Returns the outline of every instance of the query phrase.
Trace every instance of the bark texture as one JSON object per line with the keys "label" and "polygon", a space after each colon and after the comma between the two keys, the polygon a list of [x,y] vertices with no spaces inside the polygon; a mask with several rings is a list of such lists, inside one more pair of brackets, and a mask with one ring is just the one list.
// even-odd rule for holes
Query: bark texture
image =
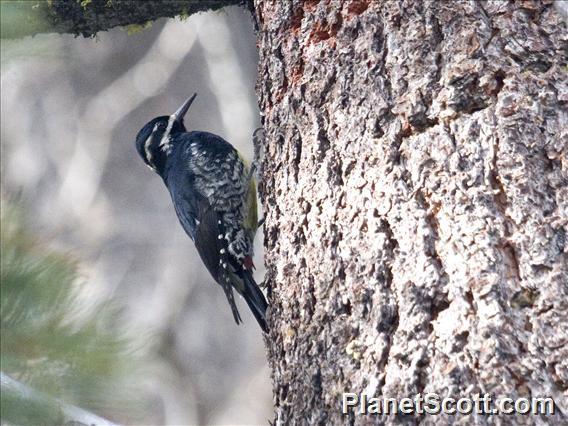
{"label": "bark texture", "polygon": [[[428,392],[459,397],[485,392],[510,398],[552,396],[557,404],[557,415],[537,420],[552,424],[568,421],[568,260],[567,229],[568,207],[567,26],[550,1],[324,1],[256,1],[258,27],[260,58],[258,91],[266,132],[261,187],[265,212],[265,254],[270,301],[270,334],[267,343],[274,384],[274,399],[279,419],[288,424],[320,424],[392,422],[455,422],[460,417],[382,418],[340,414],[342,392],[365,392],[370,395],[402,398]],[[535,423],[535,416],[461,418],[468,423]]]}

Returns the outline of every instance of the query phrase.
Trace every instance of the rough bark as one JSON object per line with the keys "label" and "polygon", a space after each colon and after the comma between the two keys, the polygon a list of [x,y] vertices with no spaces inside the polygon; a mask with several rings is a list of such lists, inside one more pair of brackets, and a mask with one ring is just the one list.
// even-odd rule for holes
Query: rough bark
{"label": "rough bark", "polygon": [[[265,213],[265,254],[270,302],[270,337],[266,340],[274,384],[274,399],[279,419],[288,424],[320,424],[392,422],[454,422],[458,417],[386,418],[340,414],[342,392],[366,392],[370,395],[400,398],[428,392],[461,397],[484,392],[511,398],[553,396],[558,408],[556,416],[537,420],[550,424],[567,421],[568,371],[568,246],[566,241],[568,210],[567,109],[567,26],[550,1],[491,2],[451,1],[255,1],[259,28],[259,94],[266,132],[261,186]],[[466,418],[467,423],[509,423],[513,416]],[[514,421],[533,424],[535,417],[518,416]]]}
{"label": "rough bark", "polygon": [[88,37],[93,37],[100,31],[104,31],[117,26],[142,26],[162,17],[188,16],[198,12],[220,9],[225,6],[243,4],[245,0],[116,0],[50,0],[46,1],[16,0],[2,2],[0,6],[2,19],[0,30],[0,38],[18,38],[39,33],[53,32],[66,33]]}

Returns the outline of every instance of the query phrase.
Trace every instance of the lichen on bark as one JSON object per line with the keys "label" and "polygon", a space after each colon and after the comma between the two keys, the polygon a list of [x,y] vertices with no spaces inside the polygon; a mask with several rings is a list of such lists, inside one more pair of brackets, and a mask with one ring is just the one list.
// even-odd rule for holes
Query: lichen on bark
{"label": "lichen on bark", "polygon": [[2,15],[1,38],[18,38],[39,33],[52,32],[68,33],[88,37],[93,37],[100,31],[105,31],[117,26],[143,26],[161,17],[185,17],[201,11],[213,11],[229,5],[244,5],[247,0],[147,0],[143,1],[135,0],[53,0],[43,1],[15,0],[0,3]]}

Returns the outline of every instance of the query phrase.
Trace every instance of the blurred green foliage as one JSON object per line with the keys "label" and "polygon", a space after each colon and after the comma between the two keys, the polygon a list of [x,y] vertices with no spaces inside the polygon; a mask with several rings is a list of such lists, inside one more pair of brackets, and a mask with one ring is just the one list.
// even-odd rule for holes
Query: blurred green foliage
{"label": "blurred green foliage", "polygon": [[[82,286],[77,276],[76,265],[66,256],[50,251],[24,228],[21,211],[16,207],[3,201],[0,213],[0,331],[1,335],[0,362],[2,371],[11,377],[37,390],[66,402],[100,414],[135,409],[133,401],[135,395],[127,381],[138,365],[139,353],[125,334],[118,331],[117,323],[118,313],[110,304],[91,306],[78,296]],[[56,411],[49,407],[27,407],[23,401],[2,391],[2,420],[14,424],[37,424],[37,418],[43,418],[42,424],[56,424]]]}
{"label": "blurred green foliage", "polygon": [[15,0],[2,0],[0,3],[0,36],[2,39],[7,38],[20,37],[45,32],[49,32],[52,27],[46,19],[46,11],[51,3],[45,1]]}

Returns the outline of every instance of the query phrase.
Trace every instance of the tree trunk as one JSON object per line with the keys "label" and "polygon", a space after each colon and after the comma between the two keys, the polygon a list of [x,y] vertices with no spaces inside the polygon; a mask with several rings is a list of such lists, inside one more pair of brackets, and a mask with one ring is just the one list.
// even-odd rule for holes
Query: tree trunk
{"label": "tree trunk", "polygon": [[[260,58],[258,91],[266,130],[261,187],[265,212],[265,254],[270,301],[270,335],[266,342],[272,371],[277,419],[287,424],[320,424],[392,422],[455,422],[461,416],[403,417],[359,416],[357,407],[342,415],[343,392],[366,393],[370,396],[400,398],[433,392],[458,398],[478,393],[511,398],[554,397],[557,414],[539,419],[546,424],[568,420],[568,279],[566,234],[568,213],[567,110],[567,27],[551,1],[490,2],[426,1],[259,1],[255,3],[258,25]],[[535,423],[535,416],[472,416],[465,421]]]}

